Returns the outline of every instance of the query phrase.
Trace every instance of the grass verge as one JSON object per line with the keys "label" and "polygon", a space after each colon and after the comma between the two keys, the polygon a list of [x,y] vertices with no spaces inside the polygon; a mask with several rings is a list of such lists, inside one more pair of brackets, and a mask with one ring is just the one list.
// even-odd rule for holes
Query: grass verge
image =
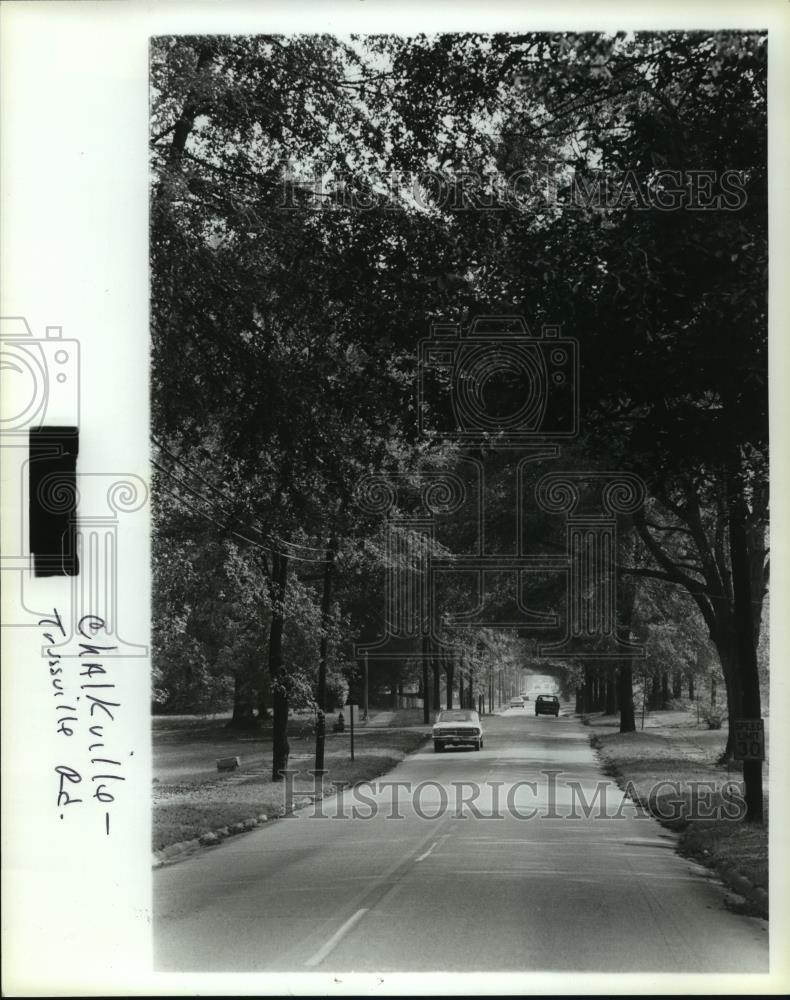
{"label": "grass verge", "polygon": [[716,870],[725,883],[747,899],[744,911],[768,918],[768,829],[766,793],[766,819],[762,824],[746,823],[743,818],[743,787],[739,772],[717,763],[727,731],[713,733],[693,726],[661,725],[661,719],[655,719],[651,728],[621,735],[613,718],[592,716],[586,720],[592,727],[591,742],[598,751],[605,769],[632,798],[650,811],[663,824],[678,833],[678,852]]}
{"label": "grass verge", "polygon": [[[157,851],[263,815],[271,818],[284,813],[284,783],[271,781],[271,730],[265,726],[256,733],[232,733],[225,719],[176,719],[158,718],[154,720],[153,851]],[[361,728],[355,732],[355,761],[350,760],[350,733],[326,734],[324,794],[331,793],[333,785],[354,784],[383,775],[428,738],[429,728],[400,717],[398,727]],[[289,721],[290,768],[299,772],[294,779],[295,799],[315,790],[314,778],[307,772],[314,767],[314,736],[309,722],[298,718]],[[217,772],[217,757],[240,756],[240,768],[230,772]]]}

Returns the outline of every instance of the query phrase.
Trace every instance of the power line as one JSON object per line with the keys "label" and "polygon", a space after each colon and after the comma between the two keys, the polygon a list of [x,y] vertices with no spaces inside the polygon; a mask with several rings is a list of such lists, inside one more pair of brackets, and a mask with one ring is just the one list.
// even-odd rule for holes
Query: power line
{"label": "power line", "polygon": [[[218,488],[191,466],[176,456],[151,434],[152,442],[173,461],[203,483],[226,502],[232,504],[232,499],[223,491]],[[279,536],[271,536],[271,540],[278,545],[283,545],[315,553],[320,553],[320,558],[314,561],[325,561],[325,549],[318,547],[305,545],[280,538]],[[243,525],[250,531],[256,533],[262,538],[267,537],[257,529],[249,525]],[[153,464],[169,475],[169,473],[155,462]],[[210,502],[204,496],[199,496],[206,502]],[[291,558],[300,558],[293,554]]]}
{"label": "power line", "polygon": [[[292,560],[314,564],[319,563],[326,563],[326,558],[319,559],[302,557],[293,553],[258,542],[236,531],[227,522],[223,523],[200,511],[176,494],[169,490],[160,483],[160,487],[171,496],[189,509],[203,517],[214,525],[222,527],[238,538],[272,555],[276,554],[284,556]],[[154,460],[151,464],[179,486],[187,490],[197,499],[212,506],[212,501],[173,474]],[[256,532],[260,537],[264,537],[260,532]],[[242,526],[249,528],[248,524]]]}
{"label": "power line", "polygon": [[[152,465],[157,469],[181,487],[185,489],[193,496],[204,503],[208,504],[216,511],[216,507],[212,501],[161,465],[152,459]],[[259,548],[272,553],[274,550],[261,542],[256,542],[240,534],[236,537],[243,537],[247,541]],[[261,534],[248,526],[243,524],[242,527],[247,528],[258,535],[261,539],[265,537]],[[226,522],[220,525],[231,532],[230,524]],[[219,522],[209,518],[214,524],[219,524]],[[169,491],[171,496],[181,499]],[[223,516],[228,517],[223,510]]]}
{"label": "power line", "polygon": [[[228,503],[233,503],[230,497],[188,464],[174,454],[151,434],[151,439],[157,447],[176,463],[207,486],[212,491]],[[305,549],[310,552],[320,552],[323,558],[324,549],[314,545],[303,545],[299,542],[292,542],[274,535],[273,539],[279,545],[289,545],[294,548]],[[247,525],[251,532],[258,530]]]}
{"label": "power line", "polygon": [[190,504],[184,498],[179,496],[160,483],[159,488],[172,497],[179,503],[206,520],[216,527],[221,527],[235,537],[257,548],[271,553],[271,550],[240,534],[234,530],[228,525],[220,525],[214,518]]}

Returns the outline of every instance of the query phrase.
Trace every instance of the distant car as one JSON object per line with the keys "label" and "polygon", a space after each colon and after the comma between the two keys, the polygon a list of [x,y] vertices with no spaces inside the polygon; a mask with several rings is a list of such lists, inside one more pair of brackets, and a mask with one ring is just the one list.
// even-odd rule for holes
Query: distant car
{"label": "distant car", "polygon": [[434,724],[432,733],[435,752],[442,752],[446,747],[455,746],[471,745],[476,751],[483,748],[483,731],[481,721],[477,712],[473,710],[463,709],[447,710],[441,711]]}
{"label": "distant car", "polygon": [[523,700],[521,696],[516,696],[510,699],[510,708],[519,708],[523,707]]}
{"label": "distant car", "polygon": [[560,706],[558,697],[554,695],[538,695],[535,700],[535,715],[546,714],[551,714],[558,718]]}

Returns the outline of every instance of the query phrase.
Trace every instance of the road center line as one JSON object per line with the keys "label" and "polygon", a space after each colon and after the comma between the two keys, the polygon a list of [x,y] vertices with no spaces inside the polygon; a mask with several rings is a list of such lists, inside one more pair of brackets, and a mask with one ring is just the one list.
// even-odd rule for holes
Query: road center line
{"label": "road center line", "polygon": [[314,967],[321,963],[334,949],[344,936],[355,926],[368,910],[368,908],[361,908],[354,913],[332,936],[328,941],[305,962],[305,966],[310,967]]}
{"label": "road center line", "polygon": [[438,840],[433,842],[433,843],[429,849],[415,859],[416,862],[420,862],[429,856],[438,844]]}

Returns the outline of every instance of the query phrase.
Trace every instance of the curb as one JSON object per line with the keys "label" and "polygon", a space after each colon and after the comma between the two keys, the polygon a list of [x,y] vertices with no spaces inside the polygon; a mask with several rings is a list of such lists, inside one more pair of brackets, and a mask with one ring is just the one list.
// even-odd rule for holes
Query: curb
{"label": "curb", "polygon": [[[717,875],[724,885],[742,899],[744,903],[752,905],[763,919],[769,920],[769,896],[766,889],[755,884],[735,867],[723,864],[706,865],[706,866]],[[705,861],[700,862],[696,856],[691,859],[705,865]]]}
{"label": "curb", "polygon": [[[283,818],[284,814],[269,817],[264,813],[256,817],[243,820],[212,831],[206,831],[197,838],[173,844],[153,853],[152,868],[156,869],[184,859],[202,847],[218,846],[227,838],[251,831],[256,828]],[[294,805],[292,813],[307,807],[316,801],[322,801],[336,796],[337,792],[329,791],[322,795],[310,796],[309,801],[304,801]],[[297,795],[296,799],[303,799],[302,795]]]}
{"label": "curb", "polygon": [[[675,850],[679,855],[704,867],[713,875],[717,876],[725,887],[741,898],[743,904],[749,904],[757,910],[757,914],[765,920],[769,920],[769,896],[766,889],[753,883],[741,871],[725,863],[716,863],[696,854],[685,854],[679,848],[679,842],[676,841]],[[606,758],[602,743],[595,733],[590,733],[589,738],[590,744],[606,774],[618,780],[624,777],[614,763]],[[676,834],[679,832],[673,823],[653,813],[648,802],[628,796],[636,805],[644,809],[663,827]]]}
{"label": "curb", "polygon": [[[174,844],[153,852],[152,861],[152,868],[157,869],[184,859],[203,847],[217,846],[228,837],[251,831],[260,826],[283,818],[284,814],[270,817],[263,813],[256,817],[247,819],[212,831],[207,831],[196,838]],[[316,801],[321,801],[337,797],[339,788],[331,789],[332,782],[322,795],[296,792],[292,812],[307,808]],[[387,773],[410,754],[420,749],[428,740],[429,728],[421,740],[413,750],[407,753],[379,775],[374,776],[373,780]],[[416,727],[402,727],[412,729]]]}
{"label": "curb", "polygon": [[170,845],[153,853],[152,867],[157,868],[182,859],[203,846],[219,845],[226,838],[250,831],[270,821],[268,816],[261,813],[258,817],[250,818],[216,830],[203,833],[200,837]]}

